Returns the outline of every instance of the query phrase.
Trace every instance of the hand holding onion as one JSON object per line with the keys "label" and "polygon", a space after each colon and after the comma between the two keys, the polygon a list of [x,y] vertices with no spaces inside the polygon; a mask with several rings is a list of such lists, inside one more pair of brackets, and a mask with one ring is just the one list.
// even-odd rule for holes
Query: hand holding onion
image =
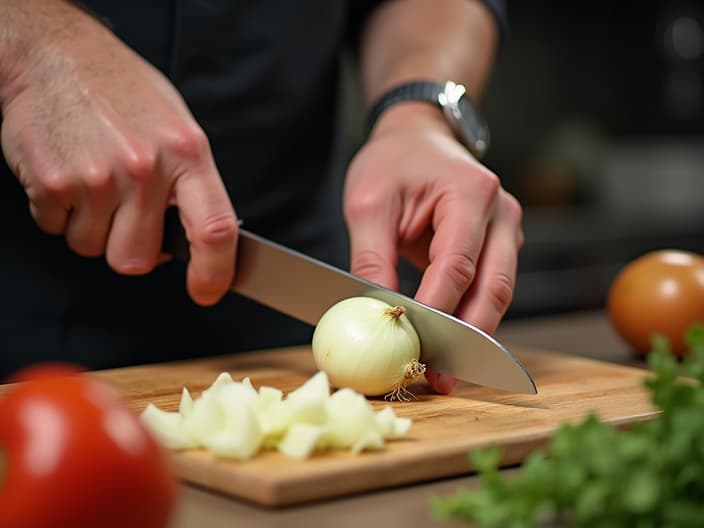
{"label": "hand holding onion", "polygon": [[347,387],[368,396],[386,395],[392,399],[406,399],[409,394],[407,386],[420,378],[425,371],[425,366],[419,362],[420,354],[420,341],[402,306],[393,307],[381,300],[365,297],[353,297],[341,301],[330,308],[323,316],[316,327],[313,337],[312,346],[316,366],[328,375],[331,383],[338,388]]}
{"label": "hand holding onion", "polygon": [[[434,110],[398,105],[379,119],[367,141],[354,157],[345,178],[344,213],[350,241],[350,273],[393,291],[399,290],[398,264],[401,257],[423,273],[421,281],[413,296],[417,301],[463,320],[490,334],[497,328],[512,298],[515,282],[518,251],[523,242],[520,203],[501,186],[500,178],[470,155]],[[449,394],[456,382],[455,378],[428,371],[425,377],[436,392]]]}

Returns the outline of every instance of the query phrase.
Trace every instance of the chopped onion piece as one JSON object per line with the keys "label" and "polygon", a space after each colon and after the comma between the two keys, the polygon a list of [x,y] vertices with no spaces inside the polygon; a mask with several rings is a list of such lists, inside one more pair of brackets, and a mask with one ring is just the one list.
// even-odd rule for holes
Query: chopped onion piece
{"label": "chopped onion piece", "polygon": [[217,457],[241,460],[249,459],[264,449],[275,449],[292,459],[305,459],[317,450],[336,448],[348,449],[355,453],[363,451],[384,449],[386,440],[401,438],[411,426],[411,419],[397,417],[390,406],[377,413],[363,395],[348,388],[338,390],[331,395],[328,377],[324,372],[319,372],[285,397],[279,389],[263,386],[257,390],[248,378],[238,382],[234,381],[229,373],[223,373],[194,400],[185,386],[182,392],[178,412],[166,412],[149,403],[140,417],[164,446],[173,449],[205,448]]}
{"label": "chopped onion piece", "polygon": [[285,400],[289,415],[289,423],[307,423],[319,425],[324,423],[327,416],[325,404],[330,395],[330,387],[327,376],[322,372],[318,372],[300,387],[291,392]]}
{"label": "chopped onion piece", "polygon": [[193,411],[194,402],[192,397],[190,393],[186,387],[183,387],[179,407],[179,411],[180,415],[184,418],[188,417]]}
{"label": "chopped onion piece", "polygon": [[259,451],[263,437],[259,422],[252,407],[243,401],[222,409],[225,419],[224,428],[219,430],[214,434],[204,439],[203,445],[216,456],[243,460],[250,458]]}
{"label": "chopped onion piece", "polygon": [[403,437],[411,427],[411,419],[404,417],[400,418],[396,416],[393,410],[389,405],[380,411],[376,413],[375,418],[378,426],[384,438],[389,439],[397,439]]}
{"label": "chopped onion piece", "polygon": [[150,403],[142,413],[141,418],[155,434],[161,444],[171,449],[185,449],[197,447],[198,443],[195,439],[184,426],[182,414],[175,412],[170,412],[162,410]]}
{"label": "chopped onion piece", "polygon": [[282,441],[277,446],[279,451],[290,458],[297,459],[303,459],[309,457],[315,449],[323,431],[323,427],[306,423],[294,423],[289,429]]}
{"label": "chopped onion piece", "polygon": [[348,388],[337,390],[327,401],[327,422],[328,428],[322,442],[325,445],[338,448],[348,448],[354,445],[363,436],[370,431],[378,431],[374,411],[364,396]]}
{"label": "chopped onion piece", "polygon": [[358,453],[364,450],[379,450],[384,448],[384,440],[382,436],[378,431],[372,430],[368,430],[362,435],[357,440],[351,447],[352,452]]}

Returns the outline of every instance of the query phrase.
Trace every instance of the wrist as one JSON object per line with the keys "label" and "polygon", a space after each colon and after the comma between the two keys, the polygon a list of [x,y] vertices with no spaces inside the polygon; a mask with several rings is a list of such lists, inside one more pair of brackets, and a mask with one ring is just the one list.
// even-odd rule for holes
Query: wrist
{"label": "wrist", "polygon": [[[82,47],[78,41],[82,35],[100,28],[101,24],[79,8],[68,2],[60,1],[47,2],[43,0],[23,0],[16,2],[6,2],[0,5],[0,110],[4,109],[14,98],[32,83],[32,71],[52,57],[61,55],[60,49],[67,47]],[[49,81],[52,79],[44,78],[39,81]]]}
{"label": "wrist", "polygon": [[427,102],[407,100],[396,104],[386,109],[378,118],[369,132],[369,138],[380,136],[396,130],[422,130],[435,129],[454,137],[454,133],[443,114],[442,109]]}
{"label": "wrist", "polygon": [[369,128],[374,131],[387,129],[391,126],[412,126],[420,121],[425,125],[442,126],[442,130],[448,131],[476,157],[481,159],[489,145],[489,131],[488,127],[469,99],[464,86],[451,81],[441,83],[425,80],[418,80],[404,83],[392,88],[379,97],[371,109],[369,117]]}
{"label": "wrist", "polygon": [[20,89],[22,73],[30,59],[28,46],[25,39],[17,28],[11,26],[9,27],[3,27],[0,31],[0,110],[3,110],[9,101],[13,99],[16,94]]}

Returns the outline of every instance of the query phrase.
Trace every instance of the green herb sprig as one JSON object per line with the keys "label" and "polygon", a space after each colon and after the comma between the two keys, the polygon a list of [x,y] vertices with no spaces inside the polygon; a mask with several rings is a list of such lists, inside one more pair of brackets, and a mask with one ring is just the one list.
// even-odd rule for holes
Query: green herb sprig
{"label": "green herb sprig", "polygon": [[633,425],[629,430],[620,430],[592,415],[577,424],[562,424],[546,449],[535,452],[526,459],[516,475],[507,478],[497,469],[502,454],[496,447],[471,452],[470,459],[480,478],[480,487],[475,491],[459,490],[453,496],[433,498],[432,513],[438,519],[460,519],[479,527],[494,528],[528,528],[536,526],[562,526],[600,528],[698,528],[704,526],[704,324],[691,328],[686,337],[690,352],[681,364],[671,354],[668,342],[662,336],[655,336],[648,362],[653,374],[644,381],[653,403],[661,411],[653,420]]}

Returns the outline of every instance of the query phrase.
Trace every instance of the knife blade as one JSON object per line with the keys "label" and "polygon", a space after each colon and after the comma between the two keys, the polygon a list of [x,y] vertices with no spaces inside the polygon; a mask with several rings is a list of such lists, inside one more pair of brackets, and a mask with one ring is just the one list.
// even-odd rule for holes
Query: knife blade
{"label": "knife blade", "polygon": [[[402,294],[385,288],[335,267],[240,228],[237,253],[236,272],[231,291],[314,326],[331,306],[344,299],[356,296],[365,296],[379,299],[391,305],[402,305],[421,342],[421,360],[429,369],[472,383],[508,391],[531,394],[537,393],[534,381],[524,365],[511,351],[481,329]],[[166,215],[163,250],[186,263],[189,257],[188,243],[176,209],[170,208]]]}

